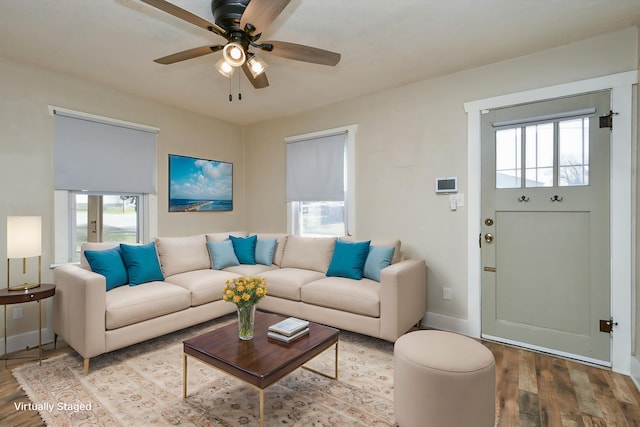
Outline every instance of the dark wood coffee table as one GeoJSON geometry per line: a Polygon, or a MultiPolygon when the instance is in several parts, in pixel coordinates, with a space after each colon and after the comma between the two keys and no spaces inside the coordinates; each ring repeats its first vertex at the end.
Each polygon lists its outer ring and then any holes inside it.
{"type": "Polygon", "coordinates": [[[183,398],[187,397],[187,356],[191,356],[241,380],[258,389],[260,396],[260,425],[264,426],[264,389],[301,367],[332,379],[338,379],[338,352],[339,330],[310,322],[309,334],[291,343],[283,343],[267,337],[268,327],[286,318],[279,315],[257,312],[255,320],[254,336],[252,340],[244,341],[239,339],[237,322],[225,326],[187,340],[183,341],[183,398]],[[335,372],[332,376],[302,365],[314,358],[335,344],[335,372]]]}

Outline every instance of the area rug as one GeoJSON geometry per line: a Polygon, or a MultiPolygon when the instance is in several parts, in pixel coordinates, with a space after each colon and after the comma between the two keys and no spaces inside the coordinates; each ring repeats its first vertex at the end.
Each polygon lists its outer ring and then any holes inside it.
{"type": "MultiPolygon", "coordinates": [[[[89,375],[83,376],[83,359],[74,352],[43,361],[41,366],[35,363],[13,369],[13,374],[30,399],[31,404],[15,410],[38,410],[47,425],[54,426],[172,426],[253,426],[259,424],[259,394],[256,389],[191,357],[188,364],[188,397],[182,398],[182,340],[234,321],[233,316],[226,317],[91,359],[89,375]]],[[[300,368],[265,390],[265,426],[393,426],[393,343],[347,332],[341,332],[339,348],[339,380],[332,380],[300,368]]],[[[332,374],[335,353],[332,347],[309,363],[315,369],[332,374]]]]}

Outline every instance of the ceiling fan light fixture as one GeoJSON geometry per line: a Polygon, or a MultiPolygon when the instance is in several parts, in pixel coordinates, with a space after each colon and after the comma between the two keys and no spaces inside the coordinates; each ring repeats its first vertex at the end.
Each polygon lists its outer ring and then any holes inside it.
{"type": "Polygon", "coordinates": [[[231,78],[234,72],[234,67],[229,64],[225,59],[226,58],[222,58],[216,63],[215,67],[221,75],[222,74],[224,77],[231,78]]]}
{"type": "Polygon", "coordinates": [[[254,78],[256,78],[263,73],[264,73],[268,65],[264,61],[258,57],[250,53],[247,62],[248,67],[250,72],[254,78]]]}
{"type": "Polygon", "coordinates": [[[246,54],[244,48],[239,43],[235,42],[229,42],[224,46],[223,51],[223,56],[226,62],[233,67],[237,67],[242,66],[245,62],[246,58],[246,54]]]}

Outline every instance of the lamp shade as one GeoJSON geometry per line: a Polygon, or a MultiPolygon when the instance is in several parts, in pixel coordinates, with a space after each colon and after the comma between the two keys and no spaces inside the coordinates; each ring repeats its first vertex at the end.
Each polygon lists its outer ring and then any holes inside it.
{"type": "Polygon", "coordinates": [[[266,71],[267,65],[263,60],[252,54],[251,53],[247,62],[248,67],[249,65],[249,70],[253,77],[256,78],[260,75],[266,71]]]}
{"type": "Polygon", "coordinates": [[[221,58],[216,64],[216,68],[224,77],[231,78],[234,72],[234,67],[227,63],[225,59],[221,58]]]}
{"type": "Polygon", "coordinates": [[[39,256],[42,254],[42,240],[41,236],[42,232],[40,216],[7,216],[7,258],[25,258],[39,256]]]}
{"type": "Polygon", "coordinates": [[[234,67],[238,67],[244,64],[246,59],[246,55],[243,46],[236,42],[229,42],[224,46],[223,51],[223,56],[226,62],[230,65],[234,67]]]}

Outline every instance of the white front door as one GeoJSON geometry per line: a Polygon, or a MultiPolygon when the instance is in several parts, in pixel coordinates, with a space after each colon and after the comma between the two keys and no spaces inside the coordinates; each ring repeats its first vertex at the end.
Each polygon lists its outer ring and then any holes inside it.
{"type": "Polygon", "coordinates": [[[600,331],[600,320],[610,319],[610,257],[609,188],[610,130],[599,128],[598,117],[608,113],[610,106],[609,91],[492,110],[482,116],[482,203],[481,250],[483,270],[482,275],[482,336],[488,338],[561,354],[596,363],[610,364],[610,335],[600,331]]]}

